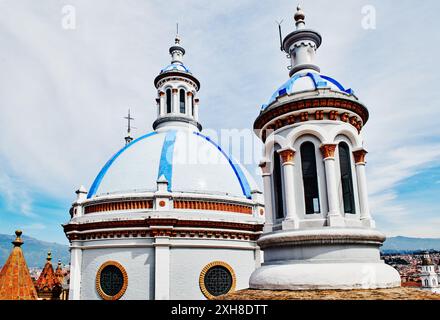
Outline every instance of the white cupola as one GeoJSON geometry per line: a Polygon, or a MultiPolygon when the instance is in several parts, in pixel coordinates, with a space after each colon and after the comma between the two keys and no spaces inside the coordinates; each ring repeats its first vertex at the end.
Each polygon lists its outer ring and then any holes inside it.
{"type": "Polygon", "coordinates": [[[428,252],[423,255],[422,260],[420,278],[421,279],[422,289],[429,290],[436,293],[440,293],[439,275],[436,271],[436,267],[431,258],[428,252]]]}
{"type": "Polygon", "coordinates": [[[286,36],[282,44],[282,48],[288,55],[291,60],[291,64],[288,68],[290,71],[288,76],[292,76],[300,71],[304,72],[305,70],[313,72],[320,72],[320,68],[314,63],[314,59],[316,51],[319,47],[321,45],[322,39],[321,35],[317,32],[310,29],[306,29],[305,24],[305,15],[300,6],[298,6],[297,11],[294,16],[296,28],[297,29],[286,36]]]}
{"type": "Polygon", "coordinates": [[[290,60],[290,78],[275,91],[267,104],[263,105],[259,115],[254,123],[254,130],[264,144],[261,165],[264,188],[266,221],[263,234],[257,242],[264,253],[264,265],[253,273],[250,279],[250,288],[277,290],[384,288],[400,286],[400,277],[397,271],[381,261],[379,248],[385,240],[385,235],[375,229],[375,222],[370,213],[367,188],[365,151],[362,130],[369,117],[368,109],[354,94],[353,90],[346,88],[338,81],[321,73],[314,61],[315,53],[323,40],[319,33],[305,27],[305,14],[299,6],[294,16],[295,29],[284,38],[281,46],[290,60]]]}
{"type": "Polygon", "coordinates": [[[180,44],[180,37],[176,36],[174,45],[170,47],[169,52],[171,56],[171,63],[163,69],[154,81],[158,96],[156,100],[157,102],[157,118],[153,125],[154,130],[167,126],[181,127],[184,126],[196,127],[200,132],[202,127],[198,121],[198,112],[199,100],[196,95],[200,88],[200,82],[183,63],[183,57],[185,54],[185,50],[180,44]]]}

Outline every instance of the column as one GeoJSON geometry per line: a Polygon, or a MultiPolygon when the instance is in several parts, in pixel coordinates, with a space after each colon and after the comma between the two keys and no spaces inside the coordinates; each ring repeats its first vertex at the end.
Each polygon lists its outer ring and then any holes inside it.
{"type": "Polygon", "coordinates": [[[70,277],[69,296],[69,300],[80,300],[81,275],[82,255],[82,250],[78,241],[72,241],[70,248],[71,261],[70,264],[70,277]]]}
{"type": "Polygon", "coordinates": [[[320,149],[324,159],[325,167],[326,182],[328,203],[329,210],[327,219],[329,226],[345,226],[344,219],[341,214],[339,204],[338,189],[336,177],[335,152],[337,144],[327,144],[321,146],[320,149]]]}
{"type": "Polygon", "coordinates": [[[271,175],[269,163],[264,161],[259,164],[262,171],[263,184],[264,192],[265,214],[265,218],[264,231],[266,233],[271,232],[273,229],[274,214],[273,210],[272,201],[271,175]]]}
{"type": "Polygon", "coordinates": [[[187,92],[186,101],[186,115],[189,117],[193,117],[192,112],[192,99],[193,93],[191,92],[187,92]]]}
{"type": "Polygon", "coordinates": [[[198,121],[198,114],[199,104],[199,100],[200,99],[196,98],[194,100],[194,115],[193,115],[195,120],[198,121]]]}
{"type": "Polygon", "coordinates": [[[169,292],[170,284],[170,241],[168,237],[156,237],[154,247],[155,245],[155,300],[169,300],[170,298],[169,292]]]}
{"type": "Polygon", "coordinates": [[[354,156],[355,161],[357,182],[358,188],[359,199],[360,209],[360,218],[363,225],[367,227],[375,228],[375,223],[370,214],[368,198],[367,182],[366,181],[365,164],[366,166],[365,158],[367,151],[363,149],[352,152],[354,156]]]}
{"type": "Polygon", "coordinates": [[[283,224],[283,229],[299,229],[299,219],[296,213],[295,191],[294,170],[294,162],[295,150],[291,149],[283,149],[278,151],[280,155],[282,166],[284,184],[283,193],[286,211],[286,215],[283,224]]]}
{"type": "Polygon", "coordinates": [[[172,113],[177,114],[179,113],[179,104],[178,93],[178,89],[172,89],[172,113]]]}
{"type": "Polygon", "coordinates": [[[159,114],[160,116],[164,116],[165,114],[165,110],[166,106],[165,105],[165,92],[161,91],[160,93],[159,91],[159,114]]]}

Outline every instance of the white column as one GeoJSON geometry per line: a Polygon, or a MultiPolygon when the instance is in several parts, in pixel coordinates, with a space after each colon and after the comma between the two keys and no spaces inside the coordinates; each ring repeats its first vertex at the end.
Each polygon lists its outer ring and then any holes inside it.
{"type": "Polygon", "coordinates": [[[165,107],[166,109],[165,100],[165,92],[160,92],[159,95],[159,114],[160,116],[164,116],[165,114],[165,107]]]}
{"type": "Polygon", "coordinates": [[[196,98],[194,100],[194,118],[197,122],[198,120],[198,114],[199,104],[199,100],[200,99],[196,98]]]}
{"type": "Polygon", "coordinates": [[[80,246],[80,242],[76,241],[72,241],[70,248],[71,261],[70,264],[70,277],[69,296],[69,300],[80,300],[81,277],[82,255],[82,250],[80,246]]]}
{"type": "Polygon", "coordinates": [[[186,101],[186,115],[189,117],[193,117],[192,112],[192,96],[193,96],[192,92],[187,92],[186,101]]]}
{"type": "Polygon", "coordinates": [[[80,217],[84,215],[82,203],[87,200],[87,190],[81,185],[79,189],[74,192],[77,194],[77,198],[74,204],[73,205],[73,212],[74,210],[73,216],[72,218],[76,217],[80,217]]]}
{"type": "Polygon", "coordinates": [[[259,164],[262,171],[263,184],[264,192],[265,216],[264,232],[267,233],[273,231],[274,215],[272,201],[271,177],[270,167],[268,162],[264,161],[259,164]]]}
{"type": "Polygon", "coordinates": [[[344,219],[341,214],[339,205],[338,194],[338,189],[336,175],[336,168],[334,155],[335,153],[336,145],[332,144],[328,144],[326,145],[322,145],[320,149],[324,158],[325,166],[326,183],[327,191],[328,204],[329,210],[327,218],[329,226],[345,226],[344,219]]]}
{"type": "Polygon", "coordinates": [[[155,245],[155,300],[169,300],[170,298],[170,241],[168,237],[156,237],[154,247],[155,245]]]}
{"type": "Polygon", "coordinates": [[[283,229],[299,229],[299,219],[296,213],[295,193],[294,186],[294,160],[295,150],[289,149],[278,150],[278,152],[281,156],[284,185],[283,193],[286,211],[286,215],[283,224],[283,229]]]}
{"type": "Polygon", "coordinates": [[[178,114],[179,112],[179,104],[178,93],[178,89],[172,89],[172,111],[173,113],[178,114]]]}
{"type": "Polygon", "coordinates": [[[353,152],[355,160],[356,166],[356,173],[358,189],[360,209],[360,218],[364,226],[375,228],[375,223],[371,216],[369,207],[368,194],[367,184],[366,180],[365,165],[366,165],[365,158],[367,151],[362,149],[353,152]]]}

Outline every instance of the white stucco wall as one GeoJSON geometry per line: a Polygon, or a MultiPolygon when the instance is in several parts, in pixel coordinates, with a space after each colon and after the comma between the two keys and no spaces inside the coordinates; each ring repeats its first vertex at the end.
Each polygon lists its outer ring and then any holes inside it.
{"type": "Polygon", "coordinates": [[[249,277],[256,268],[256,254],[254,250],[234,249],[200,248],[174,248],[172,247],[170,251],[171,258],[170,261],[170,299],[180,299],[184,300],[201,299],[206,299],[202,293],[199,286],[199,279],[202,269],[208,264],[214,261],[223,261],[230,265],[234,271],[236,276],[236,290],[247,288],[249,287],[249,277]]]}
{"type": "Polygon", "coordinates": [[[81,300],[100,300],[101,298],[97,292],[95,282],[98,269],[104,263],[111,260],[116,261],[124,267],[128,276],[128,286],[126,291],[120,300],[141,300],[154,298],[154,248],[140,247],[142,248],[116,248],[94,249],[83,250],[81,289],[81,300]]]}

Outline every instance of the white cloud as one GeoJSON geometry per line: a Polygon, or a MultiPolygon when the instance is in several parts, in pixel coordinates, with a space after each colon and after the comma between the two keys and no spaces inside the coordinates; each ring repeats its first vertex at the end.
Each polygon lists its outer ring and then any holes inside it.
{"type": "Polygon", "coordinates": [[[24,182],[17,178],[11,177],[4,172],[0,172],[0,197],[4,199],[6,205],[6,209],[10,212],[14,212],[21,215],[31,218],[37,217],[37,215],[33,212],[32,207],[32,199],[28,191],[25,186],[24,182]]]}
{"type": "MultiPolygon", "coordinates": [[[[0,175],[0,192],[11,204],[20,203],[19,212],[32,216],[31,192],[37,190],[62,199],[73,199],[75,189],[81,184],[90,185],[101,166],[119,148],[123,146],[125,112],[130,106],[136,119],[137,135],[150,130],[155,116],[155,90],[152,83],[159,70],[169,62],[168,48],[172,43],[176,21],[179,22],[183,46],[187,49],[186,63],[202,82],[200,119],[206,128],[251,128],[260,107],[288,77],[287,60],[279,48],[276,20],[284,18],[283,34],[293,30],[293,16],[295,4],[290,1],[264,2],[227,0],[222,2],[182,1],[97,1],[75,0],[68,3],[76,7],[76,30],[63,30],[61,24],[63,3],[54,1],[9,1],[0,2],[0,31],[3,43],[0,53],[0,146],[0,155],[12,167],[0,175]]],[[[348,0],[336,3],[321,0],[304,4],[308,26],[318,30],[324,37],[317,58],[323,73],[334,77],[353,89],[370,110],[371,118],[364,131],[369,153],[368,173],[372,212],[381,215],[415,215],[400,203],[395,190],[397,185],[440,158],[439,145],[440,128],[437,124],[440,113],[435,101],[440,101],[436,80],[439,70],[436,60],[440,46],[432,41],[436,36],[436,28],[412,28],[408,22],[413,20],[413,6],[417,4],[420,21],[436,21],[435,1],[427,1],[422,4],[411,1],[400,4],[397,12],[394,4],[372,1],[378,12],[377,30],[367,32],[361,28],[361,9],[365,2],[348,0]],[[343,12],[336,17],[328,12],[343,12]],[[429,50],[423,46],[429,42],[429,50]]],[[[67,207],[61,219],[66,219],[67,207]]]]}

